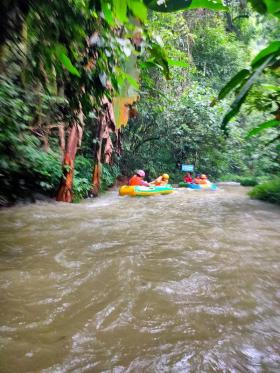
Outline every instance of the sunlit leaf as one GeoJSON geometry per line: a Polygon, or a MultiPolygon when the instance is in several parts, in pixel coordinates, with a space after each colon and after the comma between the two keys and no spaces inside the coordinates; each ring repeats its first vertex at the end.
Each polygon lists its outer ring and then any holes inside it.
{"type": "Polygon", "coordinates": [[[105,19],[110,26],[113,26],[115,24],[114,21],[113,15],[112,13],[110,4],[106,1],[102,0],[101,3],[102,12],[103,12],[105,19]]]}
{"type": "Polygon", "coordinates": [[[125,74],[126,81],[127,80],[130,84],[131,86],[137,90],[139,89],[139,84],[136,79],[134,79],[131,75],[127,74],[125,74]]]}
{"type": "Polygon", "coordinates": [[[183,61],[175,60],[171,59],[167,59],[168,65],[173,66],[183,67],[187,67],[190,65],[187,62],[183,61]]]}
{"type": "Polygon", "coordinates": [[[214,10],[227,10],[227,7],[223,5],[222,0],[144,0],[147,7],[153,10],[161,12],[172,12],[181,10],[186,9],[193,9],[202,8],[214,10]]]}
{"type": "Polygon", "coordinates": [[[276,14],[279,12],[280,12],[280,1],[278,0],[264,0],[265,3],[267,7],[267,12],[275,15],[276,14]]]}
{"type": "Polygon", "coordinates": [[[229,9],[224,5],[223,4],[221,0],[193,0],[188,8],[188,9],[192,9],[203,8],[207,9],[221,11],[225,11],[229,9]]]}
{"type": "Polygon", "coordinates": [[[280,86],[278,86],[267,84],[261,84],[261,86],[264,90],[271,91],[280,91],[280,86]]]}
{"type": "Polygon", "coordinates": [[[128,0],[127,3],[129,9],[131,10],[135,17],[139,18],[142,22],[145,22],[147,19],[147,8],[142,1],[143,0],[128,0]]]}
{"type": "Polygon", "coordinates": [[[70,59],[67,55],[67,50],[63,45],[59,44],[57,44],[55,48],[55,53],[57,57],[64,67],[73,75],[80,77],[80,73],[72,63],[70,59]]]}
{"type": "Polygon", "coordinates": [[[127,1],[121,0],[113,0],[113,8],[116,18],[120,20],[122,22],[126,22],[127,20],[127,1]]]}

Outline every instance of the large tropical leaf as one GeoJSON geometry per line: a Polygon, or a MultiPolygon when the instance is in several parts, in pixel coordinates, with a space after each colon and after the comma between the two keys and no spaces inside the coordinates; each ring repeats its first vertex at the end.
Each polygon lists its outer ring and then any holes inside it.
{"type": "Polygon", "coordinates": [[[273,56],[269,56],[263,64],[256,70],[255,70],[251,76],[244,85],[238,94],[236,98],[231,106],[233,107],[238,104],[239,100],[241,100],[246,93],[247,95],[247,93],[263,71],[269,64],[273,58],[273,56]]]}
{"type": "Polygon", "coordinates": [[[252,73],[250,77],[242,87],[238,93],[237,97],[235,99],[231,105],[231,110],[227,113],[222,122],[222,129],[225,130],[226,128],[227,123],[238,113],[241,106],[245,100],[248,93],[254,83],[256,82],[263,71],[269,64],[273,58],[273,55],[267,58],[265,62],[252,73]]]}
{"type": "Polygon", "coordinates": [[[254,136],[259,133],[269,128],[276,127],[276,126],[280,126],[280,121],[278,120],[270,120],[261,124],[247,133],[246,138],[248,138],[254,136]]]}
{"type": "Polygon", "coordinates": [[[230,91],[242,82],[243,82],[245,78],[247,78],[250,73],[251,72],[247,69],[244,69],[240,71],[221,89],[218,96],[218,100],[220,100],[224,98],[230,91]]]}
{"type": "Polygon", "coordinates": [[[267,47],[260,51],[256,57],[253,60],[251,64],[252,67],[255,68],[262,64],[262,63],[268,56],[272,55],[276,56],[280,55],[280,41],[272,41],[267,47]]]}
{"type": "Polygon", "coordinates": [[[227,130],[227,125],[230,120],[239,112],[241,106],[245,100],[247,95],[246,93],[235,105],[236,106],[231,105],[232,109],[228,112],[227,113],[224,117],[222,123],[221,128],[225,133],[229,132],[227,130]]]}

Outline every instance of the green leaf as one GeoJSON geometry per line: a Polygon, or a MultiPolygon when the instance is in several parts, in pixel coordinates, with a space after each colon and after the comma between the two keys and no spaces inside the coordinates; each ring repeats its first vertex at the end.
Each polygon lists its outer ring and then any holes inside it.
{"type": "Polygon", "coordinates": [[[234,107],[227,113],[223,119],[221,127],[221,129],[227,133],[227,125],[230,120],[238,113],[243,102],[245,101],[246,95],[238,102],[238,104],[234,107]]]}
{"type": "Polygon", "coordinates": [[[151,46],[150,53],[153,58],[152,61],[153,62],[162,67],[166,79],[170,79],[170,74],[167,57],[165,50],[158,44],[154,43],[152,43],[151,46]]]}
{"type": "Polygon", "coordinates": [[[110,4],[105,0],[102,0],[101,3],[101,8],[104,15],[106,21],[110,26],[114,26],[115,22],[114,21],[113,15],[112,13],[110,4]]]}
{"type": "Polygon", "coordinates": [[[249,0],[253,8],[258,12],[262,14],[266,13],[267,9],[265,2],[262,0],[249,0]]]}
{"type": "Polygon", "coordinates": [[[270,120],[261,124],[247,133],[246,138],[248,138],[254,136],[259,133],[265,130],[265,129],[275,127],[280,125],[280,121],[278,120],[270,120]]]}
{"type": "Polygon", "coordinates": [[[153,10],[161,12],[172,12],[181,10],[186,9],[193,9],[202,8],[214,10],[222,10],[226,11],[228,8],[222,4],[222,0],[161,0],[163,1],[155,0],[143,0],[147,7],[153,10]]]}
{"type": "Polygon", "coordinates": [[[275,92],[280,91],[280,86],[277,86],[269,84],[261,84],[262,89],[264,89],[266,91],[274,91],[272,92],[277,91],[275,92]]]}
{"type": "Polygon", "coordinates": [[[221,128],[224,130],[226,129],[226,126],[230,119],[237,114],[248,93],[252,86],[257,80],[262,72],[272,60],[273,56],[269,56],[265,61],[257,70],[253,72],[251,76],[242,87],[237,96],[231,105],[232,110],[226,114],[226,115],[223,120],[221,128]]]}
{"type": "Polygon", "coordinates": [[[135,17],[139,18],[142,22],[145,22],[147,19],[147,7],[143,4],[142,0],[127,0],[127,4],[129,9],[131,10],[135,17]]]}
{"type": "Polygon", "coordinates": [[[124,73],[125,78],[129,83],[129,84],[137,90],[139,89],[139,85],[136,79],[134,79],[131,75],[124,73]]]}
{"type": "Polygon", "coordinates": [[[248,76],[250,72],[248,69],[244,69],[240,71],[221,89],[218,96],[218,100],[220,100],[224,98],[229,92],[239,84],[244,81],[245,78],[248,77],[248,76]]]}
{"type": "Polygon", "coordinates": [[[267,11],[268,13],[276,15],[279,11],[280,13],[280,1],[278,0],[264,0],[265,3],[267,7],[267,11]]]}
{"type": "Polygon", "coordinates": [[[64,67],[72,74],[76,76],[80,77],[80,73],[72,63],[68,56],[67,55],[67,49],[61,44],[57,44],[55,47],[55,53],[57,57],[64,67]]]}
{"type": "Polygon", "coordinates": [[[116,18],[122,22],[123,23],[127,21],[127,1],[125,0],[113,0],[113,8],[116,18]]]}
{"type": "Polygon", "coordinates": [[[238,94],[231,106],[232,108],[238,105],[239,101],[242,100],[243,96],[245,96],[248,92],[252,86],[256,81],[259,77],[262,72],[272,60],[273,56],[269,56],[265,61],[251,76],[246,82],[238,94]]]}
{"type": "Polygon", "coordinates": [[[280,41],[272,41],[268,46],[259,52],[250,65],[254,68],[258,67],[263,61],[266,57],[272,55],[276,55],[274,56],[280,55],[280,41]]]}
{"type": "Polygon", "coordinates": [[[167,58],[168,65],[171,66],[186,67],[190,66],[189,65],[187,62],[183,61],[168,59],[167,58]]]}
{"type": "Polygon", "coordinates": [[[191,4],[192,0],[167,0],[163,1],[155,0],[144,0],[144,2],[148,8],[149,8],[156,11],[163,12],[172,12],[177,11],[183,9],[185,9],[191,4]]]}
{"type": "Polygon", "coordinates": [[[212,0],[192,0],[192,1],[189,7],[187,8],[190,9],[205,8],[207,9],[219,11],[226,11],[229,9],[225,6],[224,6],[221,0],[216,0],[218,1],[212,0]]]}

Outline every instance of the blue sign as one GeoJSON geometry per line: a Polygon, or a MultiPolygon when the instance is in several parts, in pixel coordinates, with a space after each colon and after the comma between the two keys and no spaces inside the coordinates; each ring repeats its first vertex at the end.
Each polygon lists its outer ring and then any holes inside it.
{"type": "Polygon", "coordinates": [[[194,170],[194,165],[187,164],[183,164],[181,165],[182,167],[182,171],[189,172],[193,172],[194,170]]]}

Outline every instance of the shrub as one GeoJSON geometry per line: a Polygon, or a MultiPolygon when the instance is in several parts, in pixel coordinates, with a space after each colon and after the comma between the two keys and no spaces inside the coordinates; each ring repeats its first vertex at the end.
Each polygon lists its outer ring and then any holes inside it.
{"type": "Polygon", "coordinates": [[[76,176],[74,177],[73,188],[73,192],[74,196],[73,200],[74,202],[78,202],[84,198],[88,197],[88,193],[91,188],[91,184],[87,178],[81,178],[76,176]]]}
{"type": "Polygon", "coordinates": [[[241,177],[239,180],[240,184],[243,186],[256,186],[258,183],[257,179],[254,177],[241,177]]]}
{"type": "MultiPolygon", "coordinates": [[[[62,175],[61,166],[61,155],[59,150],[53,152],[50,148],[47,152],[42,149],[42,143],[32,132],[30,126],[34,115],[38,110],[38,99],[40,99],[44,108],[55,97],[32,93],[24,90],[12,81],[0,76],[0,141],[0,179],[2,198],[4,200],[12,202],[19,198],[30,197],[33,191],[45,192],[52,195],[55,191],[62,175]]],[[[40,113],[43,117],[45,113],[40,113]]]]}
{"type": "Polygon", "coordinates": [[[252,176],[243,176],[232,174],[225,174],[219,178],[219,181],[227,181],[238,182],[243,186],[256,186],[258,183],[258,181],[256,177],[252,176]]]}
{"type": "Polygon", "coordinates": [[[229,173],[224,175],[223,175],[220,177],[219,177],[218,181],[227,182],[240,182],[241,177],[238,175],[229,173]]]}
{"type": "Polygon", "coordinates": [[[103,192],[109,187],[113,186],[114,182],[115,183],[117,176],[119,176],[121,174],[118,165],[114,164],[114,165],[103,164],[102,169],[101,188],[101,192],[103,192]]]}
{"type": "Polygon", "coordinates": [[[84,198],[86,198],[91,188],[92,168],[92,161],[86,158],[82,155],[78,155],[75,160],[75,170],[74,175],[73,188],[74,202],[78,202],[84,198]]]}
{"type": "Polygon", "coordinates": [[[256,199],[258,199],[266,201],[273,203],[280,204],[280,177],[276,177],[278,178],[272,180],[268,182],[263,183],[256,186],[249,192],[250,197],[256,199]]]}

